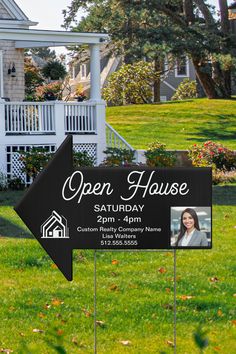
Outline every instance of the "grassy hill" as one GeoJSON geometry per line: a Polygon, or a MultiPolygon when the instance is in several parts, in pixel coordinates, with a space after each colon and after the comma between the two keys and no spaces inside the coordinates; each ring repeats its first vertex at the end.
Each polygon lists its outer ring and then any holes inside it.
{"type": "Polygon", "coordinates": [[[168,149],[187,149],[195,143],[200,143],[209,140],[218,141],[231,148],[236,149],[236,100],[218,100],[197,99],[180,102],[169,102],[160,104],[142,105],[134,105],[119,107],[107,107],[107,120],[134,148],[141,149],[146,149],[148,144],[156,140],[166,144],[168,149]]]}

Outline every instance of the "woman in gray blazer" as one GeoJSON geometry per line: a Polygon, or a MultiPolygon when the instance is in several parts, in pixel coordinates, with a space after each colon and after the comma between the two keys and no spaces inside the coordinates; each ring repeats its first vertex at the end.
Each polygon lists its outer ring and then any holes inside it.
{"type": "Polygon", "coordinates": [[[199,224],[198,217],[194,209],[190,208],[187,208],[182,212],[181,217],[181,224],[180,231],[176,244],[176,246],[185,247],[207,247],[208,245],[208,241],[205,233],[201,232],[200,229],[199,224]]]}

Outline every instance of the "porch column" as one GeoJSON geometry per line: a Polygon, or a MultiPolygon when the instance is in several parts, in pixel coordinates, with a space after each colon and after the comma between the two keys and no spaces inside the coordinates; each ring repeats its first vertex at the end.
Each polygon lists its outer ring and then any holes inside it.
{"type": "Polygon", "coordinates": [[[100,45],[98,44],[94,44],[90,45],[90,100],[96,101],[100,101],[101,99],[101,83],[100,62],[100,45]]]}

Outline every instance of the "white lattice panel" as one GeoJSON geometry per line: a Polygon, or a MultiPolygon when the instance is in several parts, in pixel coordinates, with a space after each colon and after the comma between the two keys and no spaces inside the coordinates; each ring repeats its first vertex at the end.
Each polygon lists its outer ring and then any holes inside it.
{"type": "Polygon", "coordinates": [[[93,143],[80,143],[78,144],[74,144],[73,147],[74,151],[77,152],[82,152],[86,151],[87,152],[89,156],[93,158],[96,164],[97,158],[97,144],[93,143]]]}
{"type": "Polygon", "coordinates": [[[18,177],[22,179],[26,184],[28,184],[32,183],[32,181],[26,174],[22,172],[23,163],[20,160],[20,154],[21,150],[23,152],[28,151],[33,147],[41,147],[48,150],[49,153],[54,152],[55,152],[55,145],[40,145],[36,144],[38,145],[29,145],[23,146],[21,145],[7,146],[7,175],[8,179],[12,179],[18,177]]]}

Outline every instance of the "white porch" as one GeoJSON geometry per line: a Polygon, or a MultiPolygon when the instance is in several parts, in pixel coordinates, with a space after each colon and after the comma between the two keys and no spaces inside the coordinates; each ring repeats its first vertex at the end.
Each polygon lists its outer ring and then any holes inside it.
{"type": "MultiPolygon", "coordinates": [[[[106,34],[90,33],[78,33],[62,31],[54,31],[36,30],[16,28],[0,28],[0,41],[10,43],[14,43],[15,50],[21,50],[24,48],[57,46],[76,45],[87,44],[90,49],[91,73],[90,77],[91,83],[90,100],[82,102],[49,101],[45,102],[7,102],[1,98],[0,103],[0,170],[10,178],[22,176],[19,155],[20,151],[27,151],[33,146],[39,146],[47,148],[49,152],[55,151],[65,138],[67,134],[73,134],[74,147],[75,151],[82,151],[86,150],[94,159],[96,164],[100,164],[104,158],[104,151],[107,146],[130,147],[105,121],[105,109],[106,103],[101,98],[100,57],[100,44],[109,39],[106,34]]],[[[4,79],[6,79],[6,74],[4,71],[4,53],[0,51],[0,97],[5,97],[4,86],[4,79]]]]}

